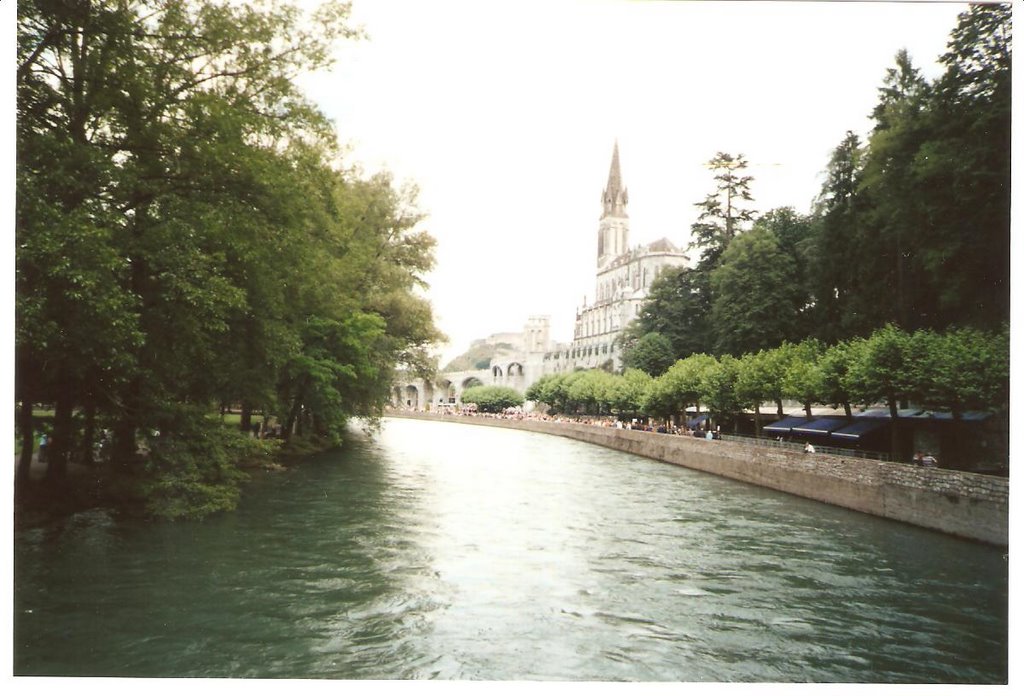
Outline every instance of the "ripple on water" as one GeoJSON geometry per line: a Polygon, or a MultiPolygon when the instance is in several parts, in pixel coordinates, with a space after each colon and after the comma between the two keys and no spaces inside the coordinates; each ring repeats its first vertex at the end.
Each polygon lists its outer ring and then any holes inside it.
{"type": "Polygon", "coordinates": [[[355,434],[344,451],[309,460],[281,477],[254,485],[237,512],[197,525],[145,526],[98,513],[74,518],[61,526],[19,530],[16,537],[15,674],[410,679],[508,679],[1002,683],[1006,674],[1006,563],[996,550],[561,438],[461,425],[391,420],[372,443],[355,434]]]}

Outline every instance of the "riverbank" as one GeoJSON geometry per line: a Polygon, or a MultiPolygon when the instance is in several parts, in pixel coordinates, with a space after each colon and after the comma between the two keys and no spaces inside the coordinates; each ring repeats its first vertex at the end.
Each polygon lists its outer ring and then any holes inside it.
{"type": "MultiPolygon", "coordinates": [[[[200,448],[175,447],[173,463],[167,456],[155,464],[149,447],[140,448],[135,466],[123,466],[100,457],[90,466],[70,457],[63,475],[50,476],[48,460],[41,460],[39,451],[33,452],[25,481],[16,481],[14,493],[14,513],[16,529],[97,509],[109,510],[125,516],[169,521],[180,519],[199,520],[214,514],[234,510],[253,474],[285,471],[312,456],[337,448],[340,442],[313,436],[294,437],[287,441],[275,438],[255,438],[234,428],[224,428],[225,438],[193,439],[191,444],[200,443],[200,448]]],[[[16,454],[14,466],[20,465],[16,454]]]]}
{"type": "Polygon", "coordinates": [[[517,429],[566,437],[776,490],[865,513],[1003,547],[1008,546],[1008,479],[969,472],[924,468],[907,464],[848,458],[827,454],[795,452],[726,439],[708,440],[564,421],[433,414],[424,412],[390,411],[387,416],[517,429]]]}

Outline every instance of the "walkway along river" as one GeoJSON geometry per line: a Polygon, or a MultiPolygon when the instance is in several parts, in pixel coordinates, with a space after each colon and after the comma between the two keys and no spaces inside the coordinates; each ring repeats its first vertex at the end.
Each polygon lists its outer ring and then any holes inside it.
{"type": "Polygon", "coordinates": [[[311,458],[287,472],[264,475],[250,485],[238,510],[200,523],[141,524],[96,511],[15,534],[14,674],[71,675],[461,679],[1006,683],[1007,673],[1007,566],[1001,549],[569,439],[515,430],[386,418],[381,432],[371,437],[355,433],[343,450],[311,458]]]}

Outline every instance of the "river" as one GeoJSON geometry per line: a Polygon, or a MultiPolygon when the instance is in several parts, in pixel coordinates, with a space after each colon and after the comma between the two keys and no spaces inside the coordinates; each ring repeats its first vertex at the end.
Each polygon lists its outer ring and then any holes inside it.
{"type": "Polygon", "coordinates": [[[1006,683],[1008,569],[1003,550],[554,436],[461,424],[388,419],[373,438],[355,431],[343,450],[314,457],[286,472],[261,475],[248,485],[239,510],[198,523],[155,524],[121,520],[103,510],[15,532],[14,675],[32,675],[399,679],[592,680],[723,682],[1006,683]]]}

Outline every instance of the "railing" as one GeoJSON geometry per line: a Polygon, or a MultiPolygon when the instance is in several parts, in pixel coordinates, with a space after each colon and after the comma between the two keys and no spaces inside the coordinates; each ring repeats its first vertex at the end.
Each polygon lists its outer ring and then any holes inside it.
{"type": "MultiPolygon", "coordinates": [[[[850,458],[858,458],[889,462],[894,461],[889,453],[842,448],[820,445],[813,445],[816,453],[830,454],[850,458]]],[[[793,451],[803,451],[805,444],[789,441],[780,441],[776,439],[747,435],[723,433],[723,439],[734,440],[745,440],[760,447],[768,447],[793,451]]]]}

